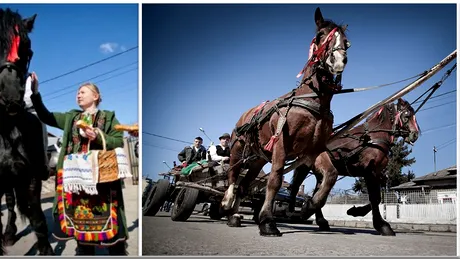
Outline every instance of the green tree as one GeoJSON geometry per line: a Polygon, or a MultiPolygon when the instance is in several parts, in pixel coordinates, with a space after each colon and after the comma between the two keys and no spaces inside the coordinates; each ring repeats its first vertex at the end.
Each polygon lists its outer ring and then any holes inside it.
{"type": "MultiPolygon", "coordinates": [[[[410,170],[406,173],[402,173],[402,168],[410,166],[416,162],[415,157],[408,158],[412,151],[409,146],[405,144],[403,138],[394,143],[390,150],[388,166],[384,170],[388,177],[387,183],[388,187],[393,187],[409,181],[415,178],[415,174],[410,170]]],[[[352,187],[355,192],[367,193],[366,185],[364,179],[361,178],[356,180],[352,187]]],[[[386,186],[382,186],[382,188],[386,188],[386,186]]]]}

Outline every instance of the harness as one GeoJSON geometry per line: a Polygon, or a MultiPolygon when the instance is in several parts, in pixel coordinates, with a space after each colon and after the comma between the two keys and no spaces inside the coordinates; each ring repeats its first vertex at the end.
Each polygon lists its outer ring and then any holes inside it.
{"type": "MultiPolygon", "coordinates": [[[[286,97],[264,102],[256,108],[253,115],[249,121],[238,127],[235,127],[233,131],[237,137],[237,141],[243,142],[243,154],[242,152],[243,163],[258,158],[262,158],[271,164],[271,159],[268,158],[264,151],[272,152],[274,144],[278,141],[279,137],[286,122],[289,111],[293,107],[303,108],[316,115],[333,121],[333,114],[331,110],[322,108],[319,103],[305,99],[308,98],[316,98],[326,94],[334,94],[341,90],[340,81],[341,77],[337,76],[335,82],[328,82],[326,76],[322,76],[317,73],[318,68],[324,67],[325,59],[327,58],[326,54],[329,50],[330,43],[337,32],[337,28],[333,28],[329,33],[323,43],[318,48],[316,37],[314,37],[310,46],[309,58],[297,77],[303,74],[310,65],[313,69],[312,74],[304,78],[297,88],[292,90],[286,97]],[[260,138],[259,131],[262,127],[276,112],[280,116],[275,133],[266,144],[262,147],[260,143],[260,138]],[[329,86],[328,92],[321,92],[319,88],[314,87],[312,79],[315,74],[318,78],[318,82],[329,86]],[[300,95],[296,95],[296,91],[304,85],[309,87],[314,92],[300,95]],[[284,114],[280,112],[282,108],[287,108],[284,114]],[[267,103],[272,107],[266,109],[267,103]],[[249,145],[245,144],[245,139],[249,145]]],[[[338,47],[334,47],[331,53],[343,49],[338,47]]],[[[234,143],[230,143],[230,148],[232,148],[234,143]]]]}
{"type": "MultiPolygon", "coordinates": [[[[344,150],[340,147],[345,144],[341,144],[338,146],[327,148],[327,152],[333,164],[337,167],[343,168],[349,176],[356,177],[349,171],[348,164],[349,162],[359,158],[360,154],[369,148],[376,148],[385,153],[385,147],[389,149],[393,143],[393,139],[395,135],[400,135],[406,131],[401,129],[402,123],[400,117],[401,112],[397,108],[395,103],[391,106],[386,106],[390,113],[390,119],[392,126],[392,130],[376,128],[381,125],[380,124],[375,128],[369,130],[369,123],[367,122],[363,123],[364,131],[362,135],[358,136],[347,133],[341,136],[340,138],[350,138],[354,140],[358,141],[360,144],[352,150],[344,150]],[[377,132],[390,132],[391,140],[383,138],[372,138],[368,133],[377,132]],[[337,154],[338,158],[334,155],[337,154]]],[[[380,114],[381,110],[377,113],[380,114]]]]}

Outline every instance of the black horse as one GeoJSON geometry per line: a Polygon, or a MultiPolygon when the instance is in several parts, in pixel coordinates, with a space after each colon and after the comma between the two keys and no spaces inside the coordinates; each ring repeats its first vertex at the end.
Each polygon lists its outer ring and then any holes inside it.
{"type": "MultiPolygon", "coordinates": [[[[23,100],[25,91],[25,84],[32,55],[31,42],[28,34],[32,31],[36,15],[26,19],[22,19],[21,15],[8,9],[0,9],[0,111],[0,179],[0,198],[5,194],[15,194],[16,197],[8,195],[7,200],[9,206],[16,200],[18,210],[23,220],[27,217],[37,237],[37,244],[40,255],[54,255],[48,237],[48,229],[45,216],[41,207],[41,195],[42,181],[50,175],[45,161],[46,155],[43,145],[41,122],[34,115],[25,111],[25,104],[23,100]]],[[[14,224],[15,218],[8,221],[13,226],[7,226],[4,238],[2,230],[0,234],[0,255],[5,254],[4,245],[13,239],[17,229],[14,224]]],[[[3,229],[0,221],[0,229],[3,229]]]]}

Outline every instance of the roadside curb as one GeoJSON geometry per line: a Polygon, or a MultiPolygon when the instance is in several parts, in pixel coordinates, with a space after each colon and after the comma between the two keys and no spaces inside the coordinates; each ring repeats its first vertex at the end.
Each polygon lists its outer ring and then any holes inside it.
{"type": "MultiPolygon", "coordinates": [[[[393,230],[412,231],[436,232],[448,232],[457,233],[457,226],[454,224],[423,224],[405,223],[401,223],[389,222],[393,230]]],[[[345,227],[352,227],[359,228],[374,229],[372,221],[360,221],[338,220],[328,220],[330,226],[345,227]]],[[[312,224],[316,225],[316,221],[312,224]]]]}

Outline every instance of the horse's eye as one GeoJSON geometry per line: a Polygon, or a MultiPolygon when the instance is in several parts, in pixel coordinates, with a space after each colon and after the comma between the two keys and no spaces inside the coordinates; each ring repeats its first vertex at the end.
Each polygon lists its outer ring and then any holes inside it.
{"type": "Polygon", "coordinates": [[[347,49],[351,47],[351,42],[347,40],[345,40],[345,45],[347,49]]]}

